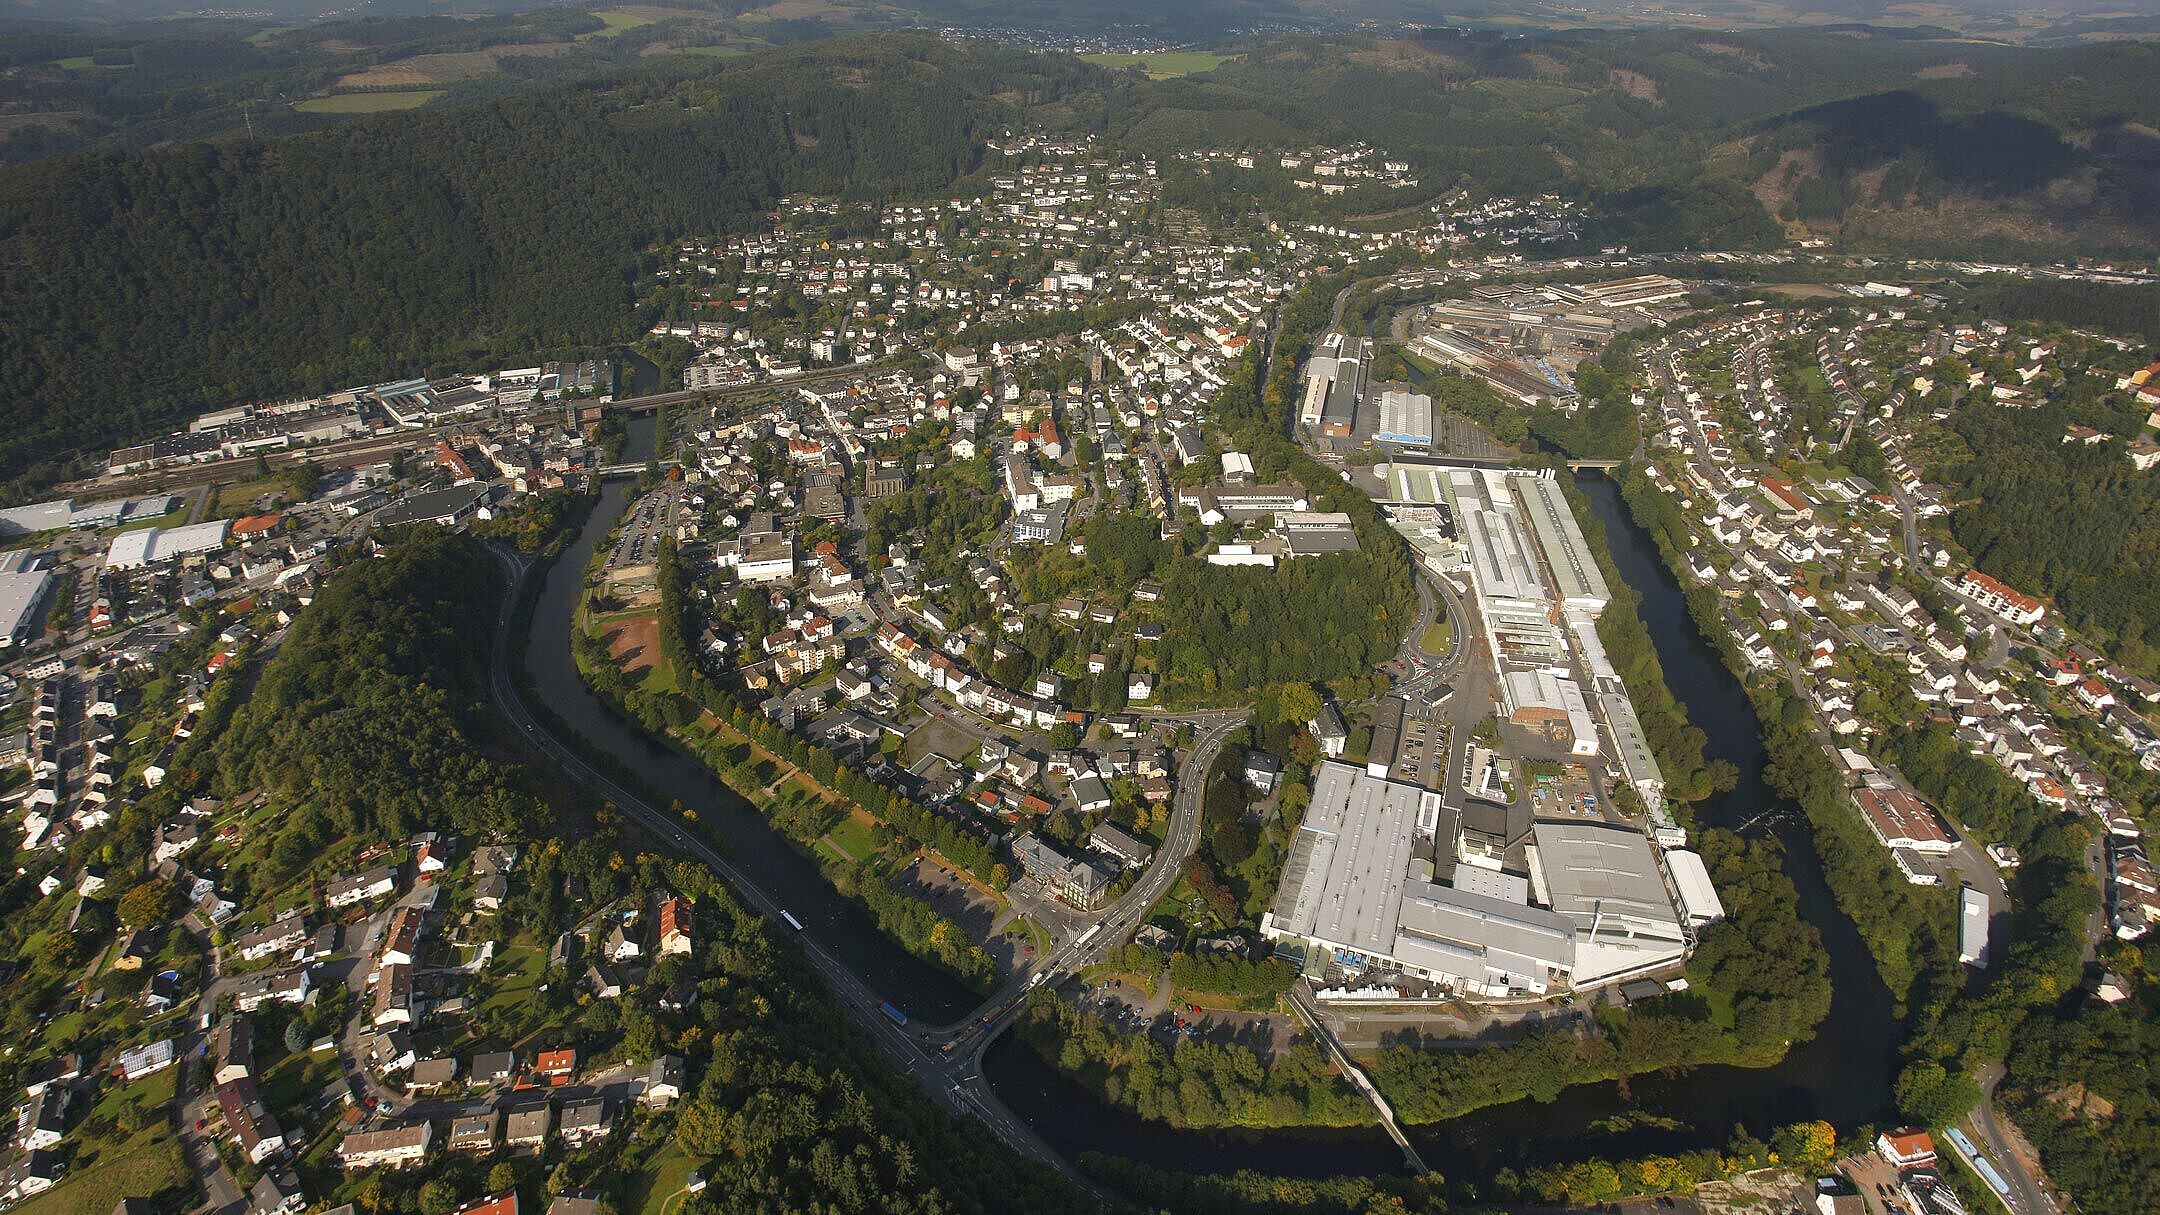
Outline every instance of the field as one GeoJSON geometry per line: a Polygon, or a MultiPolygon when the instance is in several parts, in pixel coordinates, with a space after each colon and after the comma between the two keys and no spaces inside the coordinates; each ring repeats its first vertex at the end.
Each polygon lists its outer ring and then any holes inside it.
{"type": "Polygon", "coordinates": [[[441,96],[443,90],[411,90],[384,92],[339,94],[302,100],[294,103],[294,108],[303,112],[337,114],[370,114],[417,108],[441,96]]]}
{"type": "Polygon", "coordinates": [[[1211,71],[1230,60],[1233,56],[1201,52],[1160,52],[1127,54],[1088,54],[1080,57],[1090,62],[1113,69],[1139,67],[1151,79],[1162,80],[1211,71]]]}
{"type": "Polygon", "coordinates": [[[859,862],[868,859],[878,851],[873,835],[875,821],[858,810],[847,815],[826,834],[825,842],[851,859],[859,862]]]}
{"type": "Polygon", "coordinates": [[[670,48],[671,52],[718,58],[735,57],[748,52],[738,47],[723,45],[700,45],[693,46],[670,48]]]}
{"type": "Polygon", "coordinates": [[[654,669],[660,662],[657,613],[643,613],[609,620],[603,626],[607,630],[604,636],[610,651],[627,673],[635,674],[654,669]]]}
{"type": "Polygon", "coordinates": [[[618,35],[626,31],[655,23],[655,17],[627,11],[610,9],[595,11],[592,15],[606,23],[604,29],[579,36],[580,40],[618,35]]]}
{"type": "Polygon", "coordinates": [[[496,73],[502,60],[513,56],[552,57],[572,49],[568,42],[546,42],[492,47],[484,50],[416,55],[363,69],[340,77],[332,86],[339,88],[375,88],[416,89],[457,83],[496,73]]]}
{"type": "Polygon", "coordinates": [[[31,1215],[109,1215],[123,1198],[155,1196],[168,1191],[193,1193],[193,1184],[164,1107],[172,1100],[178,1070],[170,1068],[108,1093],[98,1102],[93,1116],[115,1119],[123,1106],[135,1106],[144,1120],[143,1129],[123,1139],[94,1137],[81,1145],[71,1172],[57,1186],[13,1209],[31,1215]]]}

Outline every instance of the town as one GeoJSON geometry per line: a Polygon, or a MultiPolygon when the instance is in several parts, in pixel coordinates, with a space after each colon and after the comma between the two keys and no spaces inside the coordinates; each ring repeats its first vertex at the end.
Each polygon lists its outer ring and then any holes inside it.
{"type": "MultiPolygon", "coordinates": [[[[1161,164],[1093,141],[1017,131],[994,143],[981,193],[881,206],[794,195],[762,231],[680,244],[644,288],[652,326],[639,348],[217,409],[180,432],[112,452],[103,476],[0,514],[0,780],[42,944],[5,966],[41,976],[1,1205],[116,1169],[171,1120],[191,1183],[217,1212],[355,1211],[353,1177],[467,1157],[505,1163],[454,1215],[517,1215],[521,1160],[596,1160],[694,1087],[653,1021],[694,1011],[713,911],[668,867],[587,852],[420,823],[303,857],[265,856],[260,833],[300,807],[245,786],[210,795],[203,748],[333,580],[426,526],[484,536],[517,585],[544,546],[592,530],[568,643],[586,684],[703,764],[911,958],[968,995],[950,1019],[856,979],[839,997],[906,1075],[1034,1160],[1058,1155],[983,1079],[982,1054],[1007,1027],[1038,1032],[1045,999],[1157,1043],[1321,1043],[1414,1162],[1417,1148],[1357,1062],[1390,1033],[1447,1043],[1615,1018],[1686,994],[1703,933],[1729,916],[1688,806],[1609,631],[1635,611],[1575,482],[1625,471],[1647,527],[1741,669],[1783,689],[1895,879],[1954,902],[1958,962],[1985,973],[2014,912],[2005,821],[1961,821],[1944,772],[1969,759],[2096,830],[2084,864],[2106,899],[2085,940],[2088,960],[2160,922],[2160,886],[2139,822],[2160,765],[2159,688],[1953,541],[1954,494],[1929,480],[1964,411],[2031,411],[2078,383],[2151,414],[2128,435],[2075,424],[2060,439],[2144,473],[2160,462],[2160,366],[2133,340],[1952,314],[1954,283],[1996,274],[2071,281],[2118,271],[1914,263],[1909,288],[1827,254],[1545,257],[1524,250],[1576,239],[1577,204],[1450,194],[1383,234],[1283,219],[1215,229],[1165,199],[1161,164]],[[1501,436],[1616,410],[1636,419],[1629,449],[1566,460],[1501,436]],[[123,873],[104,844],[117,811],[163,788],[189,791],[123,873]],[[1340,280],[1331,315],[1282,345],[1303,291],[1340,280]],[[1738,279],[1801,267],[1842,281],[1788,297],[1738,279]],[[1956,752],[1907,756],[1887,743],[1915,720],[1937,725],[1956,752]],[[1257,421],[1221,403],[1275,392],[1289,407],[1257,421]],[[1343,313],[1360,291],[1389,321],[1361,327],[1343,313]],[[614,493],[621,519],[582,511],[614,493]]],[[[700,812],[594,768],[528,691],[488,692],[528,738],[654,848],[711,871],[812,950],[821,932],[723,854],[700,812]]],[[[1365,144],[1189,153],[1206,173],[1270,173],[1316,195],[1415,186],[1416,167],[1365,144]]],[[[2013,1210],[2053,1209],[2024,1148],[1986,1123],[1941,1129],[2013,1210]]],[[[1908,1211],[1962,1211],[1925,1129],[1886,1127],[1876,1152],[1908,1211]]],[[[547,1215],[595,1215],[603,1198],[582,1185],[553,1193],[547,1215]]],[[[2124,1000],[2128,978],[2102,970],[2092,998],[2124,1000]]]]}

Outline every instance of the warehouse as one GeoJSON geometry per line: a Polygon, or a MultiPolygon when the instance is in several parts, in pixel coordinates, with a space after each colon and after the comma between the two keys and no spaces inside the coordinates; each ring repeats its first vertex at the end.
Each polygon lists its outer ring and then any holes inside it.
{"type": "Polygon", "coordinates": [[[111,541],[105,563],[107,569],[127,570],[158,564],[185,556],[215,551],[224,547],[228,540],[229,520],[167,528],[150,527],[118,535],[111,541]]]}
{"type": "Polygon", "coordinates": [[[52,571],[20,569],[0,572],[0,649],[27,643],[33,639],[36,616],[52,585],[52,571]]]}
{"type": "Polygon", "coordinates": [[[1724,910],[1701,858],[1697,853],[1671,848],[1663,853],[1668,871],[1672,875],[1682,915],[1691,928],[1697,928],[1723,918],[1724,910]]]}
{"type": "Polygon", "coordinates": [[[1536,823],[1532,831],[1534,853],[1529,864],[1534,894],[1574,922],[1579,931],[1571,978],[1577,987],[1585,987],[1632,977],[1684,959],[1687,940],[1648,839],[1638,831],[1624,826],[1573,821],[1536,823]]]}
{"type": "Polygon", "coordinates": [[[1586,540],[1557,481],[1548,476],[1514,477],[1511,484],[1519,494],[1563,607],[1586,611],[1593,617],[1601,614],[1611,597],[1605,578],[1588,550],[1586,540]]]}
{"type": "Polygon", "coordinates": [[[1412,446],[1430,446],[1434,440],[1434,402],[1430,396],[1410,390],[1400,385],[1386,385],[1379,394],[1380,420],[1375,437],[1380,442],[1412,446]]]}

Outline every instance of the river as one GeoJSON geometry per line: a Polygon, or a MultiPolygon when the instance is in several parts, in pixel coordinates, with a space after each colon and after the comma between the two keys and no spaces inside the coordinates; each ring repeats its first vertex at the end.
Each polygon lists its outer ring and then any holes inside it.
{"type": "MultiPolygon", "coordinates": [[[[1820,1116],[1846,1129],[1886,1113],[1899,1033],[1890,999],[1853,927],[1834,905],[1798,809],[1782,805],[1762,782],[1762,749],[1746,694],[1693,626],[1679,587],[1628,515],[1612,482],[1590,477],[1581,484],[1606,528],[1621,574],[1635,590],[1671,687],[1708,738],[1707,755],[1732,762],[1741,774],[1737,788],[1698,807],[1700,822],[1779,839],[1804,918],[1819,927],[1830,956],[1834,991],[1831,1012],[1815,1038],[1771,1069],[1703,1067],[1682,1074],[1572,1088],[1548,1105],[1525,1100],[1409,1132],[1428,1165],[1456,1176],[1482,1176],[1500,1167],[1723,1146],[1738,1125],[1764,1136],[1777,1125],[1820,1116]]],[[[540,700],[589,740],[624,761],[650,786],[692,808],[764,885],[872,986],[913,1014],[936,1022],[957,1019],[976,1002],[962,984],[887,941],[855,904],[834,892],[814,865],[698,763],[654,741],[599,701],[577,675],[567,642],[583,576],[597,544],[626,507],[631,481],[609,482],[583,532],[548,572],[539,594],[525,661],[540,700]]],[[[1093,1149],[1168,1168],[1214,1171],[1242,1168],[1299,1176],[1398,1171],[1401,1157],[1378,1130],[1174,1131],[1101,1103],[1007,1036],[986,1055],[984,1067],[1003,1102],[1068,1157],[1093,1149]]],[[[642,461],[653,449],[655,421],[645,417],[631,422],[625,458],[642,461]]]]}

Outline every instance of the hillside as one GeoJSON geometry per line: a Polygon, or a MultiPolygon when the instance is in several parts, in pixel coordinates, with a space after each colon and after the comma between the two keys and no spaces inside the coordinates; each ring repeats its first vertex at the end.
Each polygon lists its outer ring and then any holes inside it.
{"type": "Polygon", "coordinates": [[[219,402],[447,368],[467,359],[591,346],[632,332],[632,287],[644,252],[669,236],[739,231],[789,189],[873,197],[940,186],[973,168],[982,138],[1006,107],[990,97],[1006,88],[1053,96],[1082,65],[898,39],[877,44],[833,42],[707,69],[678,60],[605,87],[576,87],[447,110],[388,115],[271,143],[230,143],[46,160],[0,174],[0,329],[11,334],[0,367],[0,478],[60,451],[94,449],[219,402]]]}
{"type": "MultiPolygon", "coordinates": [[[[1168,80],[980,43],[957,45],[917,36],[829,40],[722,60],[664,55],[602,79],[358,119],[292,137],[55,156],[0,172],[0,428],[0,481],[61,455],[92,454],[209,406],[348,383],[595,349],[639,332],[634,289],[669,239],[743,230],[789,190],[872,199],[933,192],[978,169],[983,139],[1017,121],[1098,132],[1171,161],[1165,201],[1197,209],[1382,220],[1463,184],[1476,193],[1567,193],[1590,204],[1589,241],[1645,249],[1772,247],[1812,226],[1882,252],[2148,251],[2160,242],[2160,96],[2151,44],[2113,44],[2044,51],[1877,30],[1497,36],[1435,30],[1414,40],[1289,37],[1246,42],[1215,68],[1168,80]],[[1323,199],[1263,170],[1199,173],[1173,162],[1178,150],[1207,146],[1290,147],[1361,139],[1414,163],[1423,183],[1411,192],[1374,186],[1323,199]]],[[[424,20],[420,45],[448,36],[424,20]]]]}

